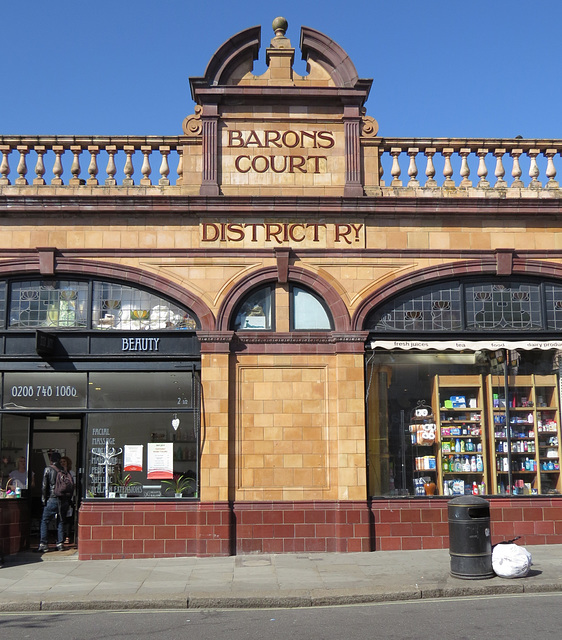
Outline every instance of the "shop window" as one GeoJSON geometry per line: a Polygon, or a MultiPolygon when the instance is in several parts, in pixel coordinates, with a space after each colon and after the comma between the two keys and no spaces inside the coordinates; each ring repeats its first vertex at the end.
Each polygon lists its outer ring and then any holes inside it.
{"type": "Polygon", "coordinates": [[[195,414],[175,412],[92,413],[88,420],[86,498],[196,498],[198,494],[197,474],[198,468],[198,447],[196,433],[195,414]]]}
{"type": "Polygon", "coordinates": [[[365,327],[378,333],[387,332],[402,332],[409,333],[455,331],[517,331],[560,330],[562,326],[562,286],[552,283],[516,282],[499,279],[480,282],[470,281],[462,282],[456,281],[417,289],[401,295],[375,309],[367,318],[365,327]]]}
{"type": "Polygon", "coordinates": [[[3,415],[0,428],[1,436],[0,461],[0,491],[10,495],[21,492],[25,496],[31,484],[35,484],[35,477],[29,477],[29,419],[22,416],[11,416],[3,415]]]}
{"type": "Polygon", "coordinates": [[[387,350],[378,348],[369,354],[367,364],[367,427],[369,490],[370,496],[449,496],[469,494],[502,495],[558,495],[562,493],[560,430],[560,377],[561,353],[558,349],[500,350],[490,349],[455,351],[387,350]]]}
{"type": "MultiPolygon", "coordinates": [[[[35,280],[31,281],[15,281],[9,284],[9,327],[13,329],[60,328],[90,328],[104,330],[196,330],[200,326],[197,318],[192,312],[150,292],[121,284],[101,281],[87,282],[55,280],[35,280]]],[[[6,292],[6,282],[1,282],[0,287],[0,329],[4,326],[6,292]]]]}
{"type": "Polygon", "coordinates": [[[293,330],[331,330],[332,326],[331,319],[323,301],[313,293],[300,287],[293,286],[291,289],[291,302],[293,326],[293,330]]]}
{"type": "Polygon", "coordinates": [[[176,372],[93,372],[89,374],[89,410],[87,429],[87,463],[86,496],[96,498],[133,497],[158,498],[197,497],[198,461],[198,413],[196,409],[196,380],[192,371],[176,372]]]}
{"type": "Polygon", "coordinates": [[[253,291],[245,297],[239,305],[235,313],[234,330],[274,330],[272,323],[272,315],[274,304],[274,289],[270,286],[266,286],[253,291]]]}

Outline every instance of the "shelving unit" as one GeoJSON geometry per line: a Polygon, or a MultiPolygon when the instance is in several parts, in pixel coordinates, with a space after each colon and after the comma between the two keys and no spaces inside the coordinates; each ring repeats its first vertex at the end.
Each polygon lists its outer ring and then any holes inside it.
{"type": "Polygon", "coordinates": [[[433,394],[433,404],[438,408],[437,423],[437,436],[439,445],[437,451],[437,472],[439,490],[442,495],[487,494],[486,481],[488,474],[486,426],[484,408],[483,380],[481,375],[469,375],[447,376],[436,375],[434,379],[433,394]]]}
{"type": "Polygon", "coordinates": [[[414,464],[413,473],[414,495],[434,495],[437,487],[437,462],[435,453],[436,433],[436,426],[435,417],[431,406],[427,405],[424,400],[419,400],[416,407],[411,411],[409,429],[414,456],[413,462],[414,464]]]}
{"type": "Polygon", "coordinates": [[[518,495],[542,494],[561,491],[560,464],[560,431],[558,383],[555,375],[532,375],[508,376],[508,395],[506,400],[504,376],[487,375],[489,422],[494,428],[492,476],[492,492],[499,495],[508,493],[518,495]]]}

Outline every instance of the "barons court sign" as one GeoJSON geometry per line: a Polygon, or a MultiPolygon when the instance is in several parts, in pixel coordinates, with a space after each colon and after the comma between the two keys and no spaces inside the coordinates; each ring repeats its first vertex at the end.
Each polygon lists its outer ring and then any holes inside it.
{"type": "Polygon", "coordinates": [[[285,173],[323,173],[327,171],[328,156],[322,154],[322,150],[331,149],[336,143],[334,132],[326,130],[299,131],[293,130],[280,131],[272,129],[260,131],[253,130],[247,131],[233,129],[226,131],[226,146],[230,149],[241,151],[234,158],[234,167],[237,173],[246,173],[250,172],[261,173],[271,172],[276,174],[285,173]]]}

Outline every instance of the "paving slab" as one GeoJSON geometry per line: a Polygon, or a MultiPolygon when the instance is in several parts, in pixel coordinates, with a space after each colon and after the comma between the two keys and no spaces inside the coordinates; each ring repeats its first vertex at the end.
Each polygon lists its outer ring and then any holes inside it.
{"type": "Polygon", "coordinates": [[[511,581],[497,577],[484,580],[463,580],[450,576],[450,558],[448,550],[401,551],[340,554],[279,554],[210,558],[125,559],[110,561],[79,561],[76,553],[52,552],[42,555],[26,553],[8,557],[0,573],[0,611],[36,611],[147,609],[303,607],[337,605],[447,597],[486,596],[493,594],[562,592],[562,545],[527,546],[533,557],[533,566],[529,576],[511,581]]]}

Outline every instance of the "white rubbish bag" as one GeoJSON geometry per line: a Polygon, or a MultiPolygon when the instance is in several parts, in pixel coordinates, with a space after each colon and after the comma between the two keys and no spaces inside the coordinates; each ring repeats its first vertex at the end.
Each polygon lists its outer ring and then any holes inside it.
{"type": "Polygon", "coordinates": [[[499,577],[506,578],[513,578],[524,577],[528,575],[532,562],[532,555],[525,548],[512,543],[503,544],[499,543],[493,548],[492,557],[492,567],[494,571],[499,577]]]}

